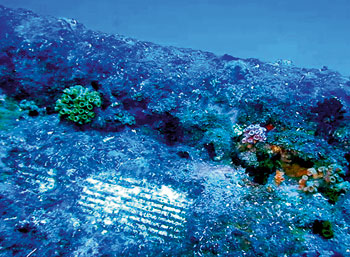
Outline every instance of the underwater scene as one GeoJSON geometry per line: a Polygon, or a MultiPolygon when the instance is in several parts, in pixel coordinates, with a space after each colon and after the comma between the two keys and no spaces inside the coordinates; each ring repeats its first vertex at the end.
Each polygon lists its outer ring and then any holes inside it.
{"type": "MultiPolygon", "coordinates": [[[[71,257],[155,256],[294,257],[350,257],[350,77],[344,73],[350,66],[333,64],[338,70],[324,66],[297,65],[286,59],[268,61],[257,58],[194,49],[153,42],[120,34],[101,32],[71,18],[38,14],[28,9],[0,6],[0,257],[71,257]]],[[[349,34],[344,36],[344,42],[349,42],[349,34]]],[[[213,42],[220,48],[220,38],[213,42]]]]}

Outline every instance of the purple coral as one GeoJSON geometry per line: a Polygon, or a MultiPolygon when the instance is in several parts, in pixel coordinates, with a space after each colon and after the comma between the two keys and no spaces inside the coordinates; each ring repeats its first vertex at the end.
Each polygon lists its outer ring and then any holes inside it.
{"type": "Polygon", "coordinates": [[[244,134],[243,135],[242,143],[247,143],[254,144],[252,143],[262,142],[266,140],[266,135],[267,129],[263,127],[262,127],[258,124],[252,125],[254,124],[250,125],[246,128],[243,131],[244,134]]]}

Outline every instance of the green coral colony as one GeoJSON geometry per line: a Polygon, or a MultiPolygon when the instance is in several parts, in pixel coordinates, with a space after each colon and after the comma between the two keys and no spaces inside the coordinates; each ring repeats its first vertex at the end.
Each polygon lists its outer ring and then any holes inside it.
{"type": "Polygon", "coordinates": [[[59,112],[59,116],[63,117],[76,123],[82,125],[91,122],[95,116],[94,107],[101,107],[102,102],[100,94],[98,92],[90,90],[81,86],[82,85],[77,85],[65,89],[60,99],[59,98],[56,102],[55,110],[59,112]]]}

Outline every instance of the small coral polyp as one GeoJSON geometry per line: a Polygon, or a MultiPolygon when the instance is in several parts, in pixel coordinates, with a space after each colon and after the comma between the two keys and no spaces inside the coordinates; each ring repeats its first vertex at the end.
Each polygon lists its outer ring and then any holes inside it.
{"type": "Polygon", "coordinates": [[[101,107],[102,102],[100,94],[96,91],[92,91],[79,85],[77,85],[65,89],[60,99],[59,98],[56,102],[55,110],[59,112],[59,116],[72,121],[80,125],[82,125],[91,122],[95,115],[94,110],[93,112],[94,107],[101,107]]]}
{"type": "Polygon", "coordinates": [[[252,125],[254,124],[250,125],[246,128],[245,128],[243,132],[243,136],[242,143],[254,144],[258,142],[262,142],[266,141],[266,135],[267,129],[263,127],[262,127],[258,124],[252,125]]]}
{"type": "Polygon", "coordinates": [[[302,176],[299,182],[299,189],[305,192],[310,193],[314,193],[318,191],[318,188],[320,188],[325,192],[330,192],[337,193],[341,194],[342,191],[346,191],[350,189],[350,185],[349,182],[342,180],[344,179],[340,176],[345,174],[343,169],[338,165],[333,164],[328,166],[322,166],[317,168],[311,168],[307,169],[307,174],[302,176]]]}

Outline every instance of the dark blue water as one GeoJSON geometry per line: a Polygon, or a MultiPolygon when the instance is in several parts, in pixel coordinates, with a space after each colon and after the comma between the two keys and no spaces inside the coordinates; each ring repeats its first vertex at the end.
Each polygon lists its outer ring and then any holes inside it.
{"type": "Polygon", "coordinates": [[[350,1],[344,0],[327,1],[329,0],[312,1],[294,0],[295,1],[275,0],[262,1],[252,0],[240,0],[230,1],[226,0],[214,1],[185,0],[171,1],[152,0],[148,1],[132,0],[105,0],[101,1],[87,0],[63,0],[59,1],[47,0],[0,0],[0,4],[10,7],[21,7],[31,9],[37,13],[74,18],[85,24],[89,28],[111,33],[116,33],[135,38],[162,44],[205,50],[220,54],[226,53],[243,58],[252,57],[271,62],[280,59],[289,59],[299,66],[320,68],[325,66],[338,71],[345,75],[350,75],[350,36],[349,32],[350,22],[350,1]]]}

